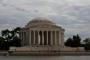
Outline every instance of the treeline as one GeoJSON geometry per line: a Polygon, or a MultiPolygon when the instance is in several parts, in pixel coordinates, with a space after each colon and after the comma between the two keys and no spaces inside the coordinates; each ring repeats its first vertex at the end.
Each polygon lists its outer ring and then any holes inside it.
{"type": "Polygon", "coordinates": [[[12,30],[6,29],[1,31],[0,42],[0,50],[9,50],[10,45],[11,46],[20,47],[21,45],[21,40],[19,34],[21,29],[22,28],[18,27],[12,30]]]}
{"type": "Polygon", "coordinates": [[[85,50],[90,50],[90,38],[87,38],[83,40],[81,38],[77,33],[77,35],[73,35],[73,37],[68,38],[65,43],[65,46],[74,48],[75,47],[84,47],[85,50]],[[82,44],[81,40],[82,41],[84,42],[82,44]]]}

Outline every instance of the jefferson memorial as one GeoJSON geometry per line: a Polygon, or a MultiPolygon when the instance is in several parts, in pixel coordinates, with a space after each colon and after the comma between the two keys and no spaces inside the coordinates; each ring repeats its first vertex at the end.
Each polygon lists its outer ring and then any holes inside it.
{"type": "Polygon", "coordinates": [[[52,46],[59,47],[64,47],[64,29],[51,21],[49,20],[51,19],[40,17],[36,18],[35,18],[30,21],[24,28],[22,28],[20,36],[22,41],[22,46],[29,46],[33,47],[37,47],[41,46],[39,47],[43,46],[43,47],[47,46],[52,47],[50,46],[54,47],[52,46]]]}
{"type": "Polygon", "coordinates": [[[16,52],[14,51],[19,52],[17,51],[22,52],[31,53],[29,54],[33,53],[32,54],[34,53],[35,55],[35,52],[38,52],[40,55],[42,51],[42,54],[46,54],[50,53],[51,54],[50,52],[57,51],[57,52],[64,48],[64,32],[65,30],[60,26],[51,21],[51,19],[42,17],[37,17],[39,18],[35,18],[33,19],[25,25],[26,26],[22,28],[20,34],[21,41],[22,47],[18,47],[12,48],[9,50],[12,51],[16,52]]]}

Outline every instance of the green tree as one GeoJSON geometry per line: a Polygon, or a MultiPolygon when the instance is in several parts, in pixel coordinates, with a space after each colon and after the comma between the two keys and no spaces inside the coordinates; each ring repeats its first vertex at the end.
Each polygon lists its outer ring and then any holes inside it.
{"type": "Polygon", "coordinates": [[[8,50],[9,48],[7,44],[7,40],[6,42],[5,39],[2,37],[0,37],[0,50],[8,50]]]}
{"type": "Polygon", "coordinates": [[[90,38],[86,38],[86,39],[82,41],[86,43],[85,44],[84,49],[86,50],[90,50],[90,38]]]}
{"type": "Polygon", "coordinates": [[[20,47],[21,45],[21,39],[18,37],[14,37],[12,42],[13,44],[13,46],[20,47]]]}
{"type": "Polygon", "coordinates": [[[90,43],[90,38],[86,38],[86,39],[82,41],[85,42],[86,45],[89,41],[90,43]]]}
{"type": "Polygon", "coordinates": [[[71,47],[72,45],[72,38],[68,38],[66,42],[65,41],[65,46],[71,47]]]}
{"type": "Polygon", "coordinates": [[[74,35],[72,41],[73,39],[72,46],[73,47],[80,47],[81,43],[80,44],[81,40],[81,39],[79,35],[77,34],[78,35],[74,35]]]}
{"type": "Polygon", "coordinates": [[[19,34],[21,30],[21,28],[20,27],[16,27],[16,28],[11,31],[10,31],[7,29],[1,31],[2,37],[1,39],[0,37],[0,41],[1,47],[5,49],[6,47],[6,50],[9,49],[10,46],[20,46],[20,42],[21,42],[19,35],[19,34]],[[3,40],[5,41],[2,41],[3,40]]]}
{"type": "Polygon", "coordinates": [[[1,49],[5,40],[4,38],[0,36],[0,49],[1,49]]]}
{"type": "Polygon", "coordinates": [[[3,30],[1,32],[3,38],[5,39],[2,45],[4,46],[1,46],[7,50],[9,49],[9,44],[10,46],[9,42],[11,37],[10,35],[10,31],[7,29],[3,30]]]}
{"type": "Polygon", "coordinates": [[[14,35],[16,35],[20,33],[21,29],[22,28],[18,27],[13,30],[14,31],[14,35]]]}
{"type": "Polygon", "coordinates": [[[12,35],[12,39],[10,43],[11,45],[12,46],[16,46],[17,47],[21,46],[21,42],[20,35],[21,28],[20,27],[16,27],[15,29],[11,31],[12,35]]]}
{"type": "Polygon", "coordinates": [[[81,43],[80,44],[81,39],[79,35],[77,34],[78,35],[73,35],[73,37],[72,38],[68,38],[65,43],[66,46],[73,47],[80,47],[81,43]]]}
{"type": "Polygon", "coordinates": [[[3,30],[1,31],[2,37],[6,39],[7,41],[10,37],[10,32],[7,28],[6,30],[3,30]]]}

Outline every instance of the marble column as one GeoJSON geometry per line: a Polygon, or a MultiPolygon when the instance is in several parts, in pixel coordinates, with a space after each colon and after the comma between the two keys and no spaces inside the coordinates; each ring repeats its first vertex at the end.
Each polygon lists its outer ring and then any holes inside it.
{"type": "Polygon", "coordinates": [[[44,31],[44,45],[47,45],[47,33],[48,32],[44,31]]]}
{"type": "Polygon", "coordinates": [[[56,32],[52,31],[52,35],[53,45],[55,45],[55,33],[56,32]]]}
{"type": "Polygon", "coordinates": [[[38,33],[38,45],[40,45],[40,40],[39,31],[37,31],[38,33]]]}
{"type": "Polygon", "coordinates": [[[38,33],[39,32],[35,31],[35,45],[38,45],[38,33]]]}
{"type": "Polygon", "coordinates": [[[61,34],[59,30],[59,46],[61,46],[61,34]]]}
{"type": "Polygon", "coordinates": [[[33,42],[34,46],[36,44],[35,41],[35,31],[33,31],[34,35],[34,36],[33,40],[34,38],[33,42]]]}
{"type": "Polygon", "coordinates": [[[44,32],[42,30],[42,45],[44,45],[44,32]]]}
{"type": "Polygon", "coordinates": [[[48,44],[48,30],[47,32],[47,46],[48,44]]]}
{"type": "Polygon", "coordinates": [[[30,35],[29,41],[30,39],[29,44],[30,46],[31,44],[31,31],[32,33],[31,29],[29,33],[30,35]]]}
{"type": "Polygon", "coordinates": [[[58,31],[57,35],[58,33],[58,45],[60,45],[59,41],[60,43],[59,31],[58,31]]]}
{"type": "Polygon", "coordinates": [[[28,47],[29,45],[29,32],[27,31],[26,30],[27,36],[26,35],[28,43],[27,41],[28,47]]]}
{"type": "Polygon", "coordinates": [[[57,45],[57,34],[55,30],[55,45],[57,45]]]}
{"type": "Polygon", "coordinates": [[[40,36],[39,34],[40,38],[40,45],[42,45],[42,31],[40,31],[40,36]]]}
{"type": "Polygon", "coordinates": [[[53,43],[52,32],[53,31],[49,31],[51,32],[51,33],[50,37],[51,35],[50,45],[54,44],[53,43]]]}

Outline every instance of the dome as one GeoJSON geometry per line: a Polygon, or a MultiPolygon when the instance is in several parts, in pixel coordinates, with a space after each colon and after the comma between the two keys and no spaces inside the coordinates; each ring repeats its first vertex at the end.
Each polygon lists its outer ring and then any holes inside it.
{"type": "Polygon", "coordinates": [[[30,21],[26,26],[28,26],[40,24],[47,24],[51,25],[55,24],[51,21],[50,20],[49,18],[39,17],[37,18],[35,18],[30,21]]]}

